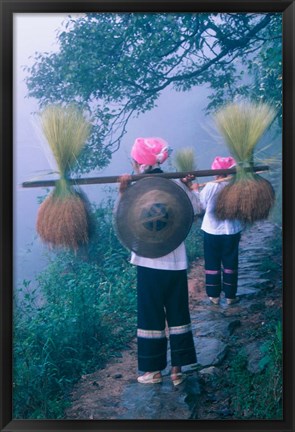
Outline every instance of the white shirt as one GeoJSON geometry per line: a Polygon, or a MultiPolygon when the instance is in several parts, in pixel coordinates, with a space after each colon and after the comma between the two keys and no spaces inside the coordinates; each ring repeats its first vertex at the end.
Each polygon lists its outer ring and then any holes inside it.
{"type": "Polygon", "coordinates": [[[215,215],[214,208],[215,210],[215,204],[218,193],[226,186],[226,182],[215,183],[210,181],[203,189],[201,192],[197,191],[194,191],[195,195],[199,198],[201,206],[205,212],[202,224],[201,229],[207,233],[216,235],[220,235],[224,234],[227,235],[231,234],[235,234],[241,231],[245,227],[238,219],[232,220],[218,220],[215,215]]]}
{"type": "MultiPolygon", "coordinates": [[[[132,252],[131,257],[130,263],[136,265],[155,269],[170,270],[182,270],[187,269],[188,265],[186,250],[184,242],[182,242],[175,250],[164,256],[156,258],[150,258],[142,257],[132,252]]],[[[175,180],[175,181],[187,194],[192,204],[193,208],[194,214],[200,213],[200,204],[197,196],[184,185],[181,181],[175,180]]]]}

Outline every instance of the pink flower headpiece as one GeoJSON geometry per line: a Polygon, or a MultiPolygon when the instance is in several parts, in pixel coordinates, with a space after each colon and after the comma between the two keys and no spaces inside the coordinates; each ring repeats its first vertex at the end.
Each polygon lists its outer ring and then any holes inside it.
{"type": "Polygon", "coordinates": [[[216,169],[227,169],[231,168],[236,165],[236,162],[234,158],[230,157],[224,157],[216,156],[211,166],[211,169],[215,170],[216,169]]]}
{"type": "Polygon", "coordinates": [[[169,148],[167,142],[161,138],[156,137],[152,137],[144,138],[141,137],[136,139],[131,150],[131,156],[137,163],[145,165],[152,166],[158,163],[160,164],[164,162],[168,158],[169,154],[169,148]]]}

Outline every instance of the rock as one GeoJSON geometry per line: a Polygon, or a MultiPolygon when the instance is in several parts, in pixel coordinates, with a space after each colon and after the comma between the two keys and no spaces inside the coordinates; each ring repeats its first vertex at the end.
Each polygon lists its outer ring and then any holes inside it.
{"type": "Polygon", "coordinates": [[[223,418],[226,417],[230,417],[234,414],[233,413],[230,409],[226,408],[225,408],[221,410],[217,410],[216,413],[220,415],[219,416],[223,418]]]}
{"type": "Polygon", "coordinates": [[[250,311],[251,313],[255,313],[255,312],[263,310],[265,307],[266,306],[262,303],[254,303],[250,305],[250,311]]]}
{"type": "Polygon", "coordinates": [[[184,390],[183,390],[187,395],[188,396],[196,396],[201,394],[201,388],[198,379],[194,376],[188,376],[186,380],[184,382],[184,390]]]}
{"type": "Polygon", "coordinates": [[[248,362],[247,367],[248,371],[252,373],[257,373],[261,372],[261,369],[259,365],[260,360],[264,357],[260,349],[263,343],[263,341],[256,341],[249,344],[245,347],[245,351],[248,358],[248,362]]]}
{"type": "Polygon", "coordinates": [[[119,373],[118,373],[114,375],[113,376],[114,379],[119,379],[123,377],[123,375],[119,373]]]}
{"type": "Polygon", "coordinates": [[[198,364],[205,367],[207,366],[218,365],[222,362],[227,352],[228,346],[218,339],[212,338],[203,337],[201,338],[195,338],[195,343],[197,355],[197,360],[198,364]]]}
{"type": "Polygon", "coordinates": [[[212,402],[210,403],[214,402],[213,403],[217,401],[218,400],[216,394],[208,393],[207,392],[206,398],[206,402],[212,402]]]}
{"type": "Polygon", "coordinates": [[[238,290],[238,295],[241,296],[248,296],[253,294],[257,294],[259,290],[257,287],[249,287],[249,283],[248,282],[247,286],[243,287],[239,287],[238,290]]]}
{"type": "Polygon", "coordinates": [[[189,406],[185,401],[187,394],[182,385],[181,388],[174,388],[169,377],[169,379],[164,379],[162,384],[151,385],[131,384],[125,388],[122,397],[122,405],[125,411],[125,412],[119,419],[148,419],[152,420],[165,419],[188,419],[191,414],[191,410],[189,406]]]}
{"type": "Polygon", "coordinates": [[[230,322],[227,329],[228,330],[228,334],[229,336],[232,335],[236,328],[240,327],[241,325],[241,321],[239,320],[235,320],[231,322],[230,322]]]}
{"type": "Polygon", "coordinates": [[[220,376],[222,372],[221,371],[220,369],[214,366],[211,366],[200,370],[199,373],[201,375],[208,375],[213,376],[215,375],[220,376]]]}
{"type": "Polygon", "coordinates": [[[210,317],[203,317],[205,321],[198,323],[195,327],[195,334],[197,337],[201,337],[208,336],[212,333],[215,337],[218,336],[222,337],[222,336],[226,335],[227,332],[228,322],[226,319],[219,320],[215,320],[213,321],[208,318],[210,317]]]}

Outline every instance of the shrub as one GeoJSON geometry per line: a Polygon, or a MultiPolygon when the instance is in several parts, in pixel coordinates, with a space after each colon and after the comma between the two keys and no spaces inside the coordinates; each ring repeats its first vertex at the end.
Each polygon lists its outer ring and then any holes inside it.
{"type": "Polygon", "coordinates": [[[197,258],[203,257],[203,235],[201,230],[200,229],[201,224],[201,220],[198,219],[197,221],[193,223],[192,227],[185,241],[186,248],[189,265],[190,264],[197,258]]]}
{"type": "Polygon", "coordinates": [[[232,364],[230,371],[230,382],[232,386],[230,390],[232,401],[232,406],[235,418],[240,419],[277,420],[282,419],[282,333],[280,321],[277,325],[271,338],[263,344],[261,348],[263,356],[259,364],[261,372],[254,374],[247,370],[247,358],[245,354],[241,353],[237,355],[232,364]]]}
{"type": "Polygon", "coordinates": [[[89,246],[77,254],[62,251],[52,254],[48,267],[38,276],[38,288],[32,292],[29,281],[24,281],[22,289],[23,293],[23,301],[15,301],[14,316],[14,418],[62,418],[64,410],[67,405],[67,394],[82,374],[89,373],[103,366],[108,358],[124,348],[127,341],[135,335],[135,315],[136,305],[135,282],[135,270],[128,262],[129,252],[121,248],[112,229],[110,208],[97,208],[96,213],[96,232],[89,246]]]}

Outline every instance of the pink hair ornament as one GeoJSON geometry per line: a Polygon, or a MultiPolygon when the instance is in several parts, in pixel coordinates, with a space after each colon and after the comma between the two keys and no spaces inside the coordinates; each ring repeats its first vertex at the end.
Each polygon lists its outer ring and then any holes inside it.
{"type": "Polygon", "coordinates": [[[131,156],[137,163],[152,166],[157,163],[161,164],[168,158],[169,154],[169,147],[167,142],[161,138],[157,137],[149,137],[145,138],[139,137],[135,141],[131,150],[131,156]]]}
{"type": "Polygon", "coordinates": [[[215,170],[216,169],[227,169],[231,168],[236,165],[236,162],[234,158],[230,157],[224,157],[216,156],[211,166],[211,169],[215,170]]]}

